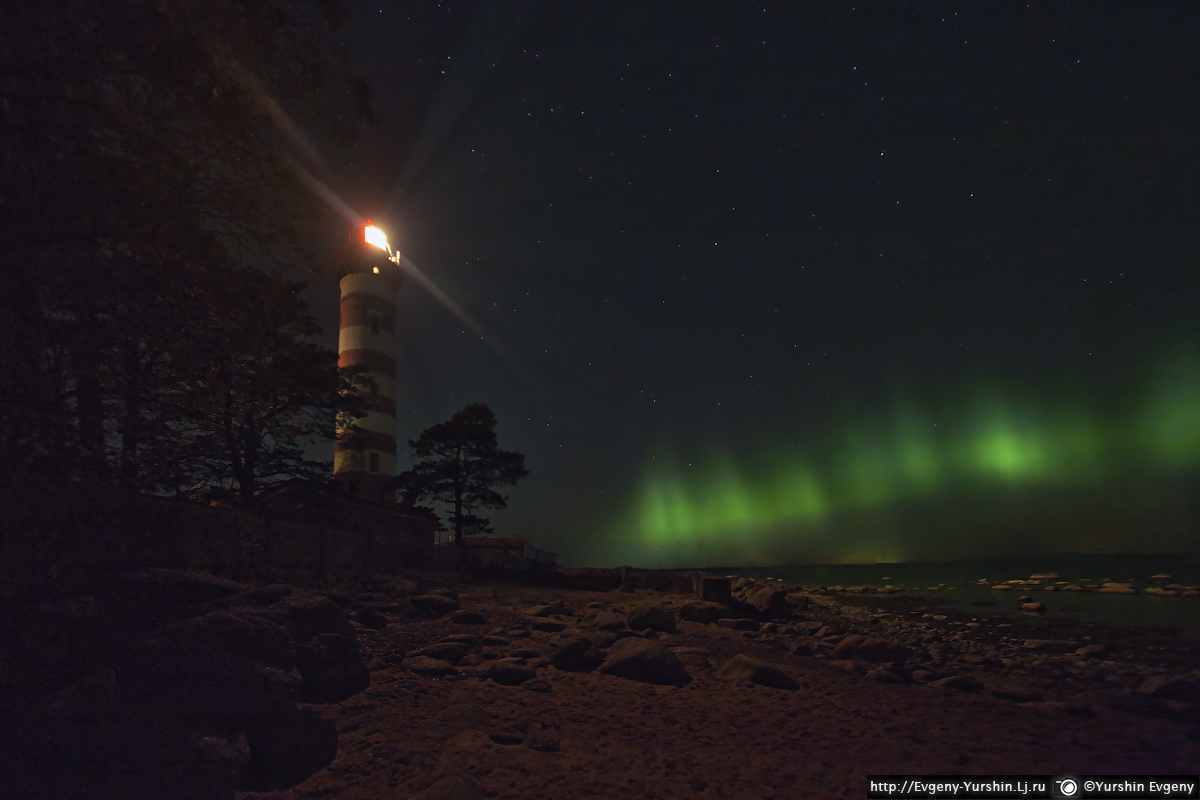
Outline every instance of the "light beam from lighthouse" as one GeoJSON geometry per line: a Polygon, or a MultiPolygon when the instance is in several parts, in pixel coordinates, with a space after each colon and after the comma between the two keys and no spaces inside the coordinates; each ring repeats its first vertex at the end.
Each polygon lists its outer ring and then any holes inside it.
{"type": "Polygon", "coordinates": [[[368,221],[365,227],[351,229],[349,252],[338,266],[340,293],[339,367],[360,365],[374,384],[369,390],[363,389],[366,415],[352,422],[363,432],[353,443],[344,438],[342,430],[335,444],[334,477],[350,494],[370,500],[395,502],[395,491],[388,488],[396,473],[395,296],[403,278],[400,267],[388,258],[390,249],[382,232],[368,221]]]}

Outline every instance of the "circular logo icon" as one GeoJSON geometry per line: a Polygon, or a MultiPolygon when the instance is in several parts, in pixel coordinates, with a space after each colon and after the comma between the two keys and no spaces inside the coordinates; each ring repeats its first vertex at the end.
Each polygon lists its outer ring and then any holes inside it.
{"type": "Polygon", "coordinates": [[[1064,779],[1059,782],[1059,789],[1062,796],[1067,797],[1074,797],[1078,792],[1079,787],[1076,781],[1072,779],[1064,779]]]}

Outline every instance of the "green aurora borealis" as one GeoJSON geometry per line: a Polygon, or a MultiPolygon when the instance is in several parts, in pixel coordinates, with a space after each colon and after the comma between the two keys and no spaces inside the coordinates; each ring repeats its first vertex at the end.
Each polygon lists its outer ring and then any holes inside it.
{"type": "Polygon", "coordinates": [[[1097,393],[1055,393],[1051,402],[1028,393],[979,388],[955,405],[896,400],[885,415],[858,414],[786,442],[748,453],[726,444],[713,444],[691,457],[661,451],[649,457],[633,512],[621,523],[618,538],[623,563],[665,567],[727,564],[846,563],[952,559],[1001,553],[1007,544],[1028,549],[1083,550],[1105,545],[1135,552],[1140,546],[1179,546],[1179,531],[1156,543],[1142,541],[1147,520],[1195,503],[1200,473],[1200,361],[1187,355],[1154,372],[1140,391],[1126,392],[1124,401],[1097,393]]]}

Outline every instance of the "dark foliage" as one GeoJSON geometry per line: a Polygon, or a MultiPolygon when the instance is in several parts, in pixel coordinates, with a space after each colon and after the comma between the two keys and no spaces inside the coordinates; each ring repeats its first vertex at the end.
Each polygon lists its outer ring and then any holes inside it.
{"type": "Polygon", "coordinates": [[[300,285],[283,277],[288,267],[312,261],[309,237],[321,212],[302,182],[292,155],[302,137],[347,137],[360,119],[372,120],[369,90],[346,72],[343,52],[332,36],[346,14],[335,0],[204,0],[132,0],[118,4],[54,1],[6,7],[0,27],[0,253],[0,454],[0,483],[11,489],[21,479],[118,483],[137,490],[172,491],[198,485],[236,484],[243,496],[276,475],[303,474],[302,437],[333,435],[340,379],[334,356],[310,343],[317,324],[297,296],[300,285]]]}
{"type": "Polygon", "coordinates": [[[504,509],[508,499],[496,491],[497,487],[514,484],[528,475],[523,454],[499,449],[495,432],[496,418],[486,404],[477,403],[466,406],[449,420],[426,429],[417,440],[409,440],[415,466],[397,477],[396,482],[407,503],[438,502],[449,505],[449,518],[453,523],[456,544],[461,545],[464,534],[479,534],[491,531],[490,520],[473,513],[477,509],[504,509]]]}

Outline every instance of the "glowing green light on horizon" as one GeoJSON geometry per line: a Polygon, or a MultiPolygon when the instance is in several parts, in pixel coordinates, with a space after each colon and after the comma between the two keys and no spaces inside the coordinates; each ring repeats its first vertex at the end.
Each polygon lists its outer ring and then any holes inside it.
{"type": "Polygon", "coordinates": [[[898,467],[908,486],[914,491],[923,492],[935,489],[940,485],[943,477],[943,469],[940,456],[933,441],[933,425],[910,411],[898,413],[895,425],[896,431],[896,456],[898,467]]]}
{"type": "Polygon", "coordinates": [[[1045,437],[1029,431],[1022,431],[1004,421],[997,421],[988,426],[973,443],[973,466],[1009,481],[1013,481],[1037,477],[1045,473],[1048,467],[1049,456],[1047,452],[1045,437]]]}
{"type": "Polygon", "coordinates": [[[1185,360],[1157,382],[1148,401],[1143,421],[1136,433],[1146,448],[1165,461],[1172,464],[1184,464],[1194,460],[1200,455],[1200,359],[1193,361],[1185,360]]]}
{"type": "MultiPolygon", "coordinates": [[[[1124,411],[1124,419],[1097,416],[1080,401],[1059,400],[1053,408],[1015,401],[994,392],[935,416],[919,414],[911,402],[897,408],[888,425],[873,430],[844,426],[839,445],[792,449],[742,463],[727,451],[716,450],[705,460],[694,460],[685,468],[661,458],[644,480],[629,547],[671,547],[676,552],[704,553],[707,546],[737,545],[746,553],[763,548],[762,537],[782,529],[792,538],[815,533],[842,512],[889,508],[896,502],[955,491],[957,486],[1090,486],[1120,467],[1130,471],[1200,465],[1200,371],[1189,361],[1155,384],[1139,411],[1124,411]]],[[[847,541],[840,557],[900,560],[898,547],[886,543],[847,541]]]]}
{"type": "Polygon", "coordinates": [[[805,463],[795,463],[780,471],[781,478],[768,490],[769,498],[766,507],[767,518],[778,519],[817,519],[823,517],[828,511],[829,506],[824,490],[815,473],[805,463]]]}
{"type": "Polygon", "coordinates": [[[718,520],[721,526],[736,527],[743,527],[754,523],[756,508],[759,504],[746,486],[738,467],[730,456],[721,454],[711,470],[708,479],[708,486],[700,504],[701,512],[704,518],[718,520]]]}

